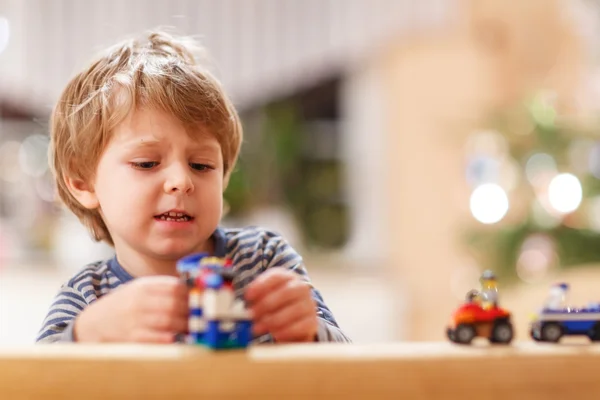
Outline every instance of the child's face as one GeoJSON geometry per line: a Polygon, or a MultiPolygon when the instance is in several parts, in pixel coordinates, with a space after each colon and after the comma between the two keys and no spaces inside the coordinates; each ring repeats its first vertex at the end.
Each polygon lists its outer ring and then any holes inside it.
{"type": "Polygon", "coordinates": [[[208,250],[208,240],[220,221],[222,209],[223,167],[221,148],[217,140],[212,136],[199,130],[192,139],[178,120],[165,113],[151,110],[139,110],[119,125],[99,161],[94,184],[94,191],[104,220],[112,236],[116,251],[126,253],[134,252],[144,256],[162,260],[175,260],[192,252],[208,250]]]}

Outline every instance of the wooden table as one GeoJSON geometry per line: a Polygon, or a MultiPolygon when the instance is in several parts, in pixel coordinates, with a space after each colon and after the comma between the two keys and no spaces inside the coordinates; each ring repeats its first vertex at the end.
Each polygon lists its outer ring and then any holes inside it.
{"type": "Polygon", "coordinates": [[[231,351],[214,353],[204,349],[184,346],[78,345],[41,345],[19,348],[0,348],[0,399],[185,399],[230,398],[286,399],[293,398],[379,398],[402,399],[562,399],[600,399],[600,346],[586,343],[553,345],[528,342],[516,343],[509,347],[491,347],[487,344],[464,347],[443,342],[437,343],[412,342],[370,345],[324,344],[267,346],[251,348],[247,351],[231,351]]]}

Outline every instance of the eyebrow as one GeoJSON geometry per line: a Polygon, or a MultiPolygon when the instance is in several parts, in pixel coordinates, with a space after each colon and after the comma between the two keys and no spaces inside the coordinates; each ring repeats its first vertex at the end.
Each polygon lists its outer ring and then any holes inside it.
{"type": "Polygon", "coordinates": [[[159,140],[153,139],[143,139],[139,140],[129,141],[124,144],[124,148],[125,147],[129,149],[133,148],[146,147],[158,146],[161,142],[159,140]]]}
{"type": "MultiPolygon", "coordinates": [[[[132,150],[141,148],[145,148],[160,147],[162,141],[152,138],[142,138],[141,140],[137,140],[128,142],[124,144],[124,148],[128,150],[132,150]]],[[[218,144],[211,142],[196,142],[190,146],[195,151],[202,150],[206,150],[219,151],[218,144]]]]}

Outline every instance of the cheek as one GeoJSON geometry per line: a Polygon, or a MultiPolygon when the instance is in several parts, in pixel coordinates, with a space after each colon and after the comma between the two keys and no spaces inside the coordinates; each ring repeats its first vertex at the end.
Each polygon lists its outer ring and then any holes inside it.
{"type": "Polygon", "coordinates": [[[197,195],[200,200],[203,204],[203,208],[206,210],[210,210],[210,213],[213,214],[217,213],[220,215],[222,207],[223,199],[223,181],[217,177],[209,181],[201,182],[196,188],[197,195]]]}
{"type": "Polygon", "coordinates": [[[128,208],[127,203],[131,200],[127,193],[120,189],[119,185],[114,181],[112,185],[109,181],[103,184],[101,182],[96,189],[98,198],[103,215],[109,222],[117,218],[121,218],[123,212],[128,208]]]}
{"type": "Polygon", "coordinates": [[[207,182],[202,182],[196,189],[198,193],[203,199],[204,201],[217,204],[222,201],[222,197],[223,183],[221,179],[211,178],[211,180],[207,182]]]}
{"type": "Polygon", "coordinates": [[[103,213],[109,221],[118,218],[123,219],[131,216],[131,212],[142,208],[142,199],[148,197],[143,192],[143,188],[136,180],[128,179],[127,171],[99,171],[96,183],[96,193],[103,213]]]}

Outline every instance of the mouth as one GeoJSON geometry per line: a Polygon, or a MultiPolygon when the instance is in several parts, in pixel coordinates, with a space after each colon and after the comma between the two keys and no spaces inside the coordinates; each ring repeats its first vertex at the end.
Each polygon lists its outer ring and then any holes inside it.
{"type": "Polygon", "coordinates": [[[193,220],[195,218],[182,211],[170,211],[159,215],[154,216],[154,220],[155,219],[159,221],[182,222],[188,222],[193,220]]]}

